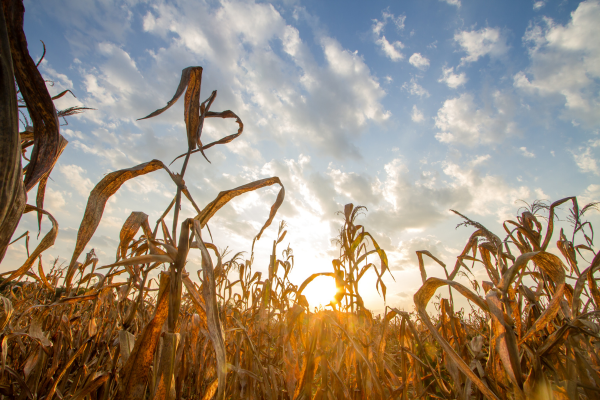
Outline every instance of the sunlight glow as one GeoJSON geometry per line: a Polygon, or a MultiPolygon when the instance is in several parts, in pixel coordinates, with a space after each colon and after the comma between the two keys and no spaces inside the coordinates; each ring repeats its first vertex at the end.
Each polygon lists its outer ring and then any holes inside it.
{"type": "Polygon", "coordinates": [[[325,276],[320,276],[310,283],[303,292],[310,305],[311,308],[320,306],[324,307],[333,301],[336,291],[335,281],[333,278],[325,276]]]}

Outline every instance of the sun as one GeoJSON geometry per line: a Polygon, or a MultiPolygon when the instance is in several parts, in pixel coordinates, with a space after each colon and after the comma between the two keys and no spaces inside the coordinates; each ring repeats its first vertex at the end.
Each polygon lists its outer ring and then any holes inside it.
{"type": "Polygon", "coordinates": [[[309,303],[311,308],[320,306],[324,307],[334,300],[334,297],[337,292],[335,281],[332,277],[324,276],[319,276],[312,281],[305,289],[302,294],[306,296],[306,298],[309,303]]]}

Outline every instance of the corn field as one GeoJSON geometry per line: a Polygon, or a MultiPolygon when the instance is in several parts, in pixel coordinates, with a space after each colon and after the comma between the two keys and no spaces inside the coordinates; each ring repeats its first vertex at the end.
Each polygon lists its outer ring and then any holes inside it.
{"type": "Polygon", "coordinates": [[[585,220],[586,213],[598,209],[596,202],[580,207],[575,196],[548,203],[536,201],[503,225],[503,238],[455,210],[460,223],[474,231],[451,269],[427,250],[416,252],[423,283],[414,295],[415,313],[388,306],[380,317],[366,309],[358,284],[368,270],[377,274],[376,290],[385,300],[387,288],[383,279],[390,272],[386,252],[356,219],[366,208],[348,203],[340,213],[343,224],[335,241],[340,251],[330,271],[314,274],[298,286],[288,279],[295,262],[292,248],[280,246],[287,232],[283,220],[279,225],[266,276],[254,271],[254,253],[228,256],[209,239],[208,221],[234,197],[268,186],[281,187],[255,243],[272,223],[285,196],[284,184],[275,176],[221,192],[212,202],[200,209],[186,187],[184,176],[193,155],[199,152],[208,161],[207,149],[232,142],[243,133],[243,122],[233,111],[211,112],[217,91],[201,102],[202,67],[184,68],[175,94],[166,106],[141,119],[149,119],[167,111],[183,94],[187,147],[180,172],[171,171],[165,163],[155,160],[108,174],[91,190],[69,265],[43,265],[41,255],[54,244],[59,230],[58,221],[43,208],[46,183],[67,142],[60,133],[59,118],[90,110],[84,107],[56,110],[53,102],[68,92],[51,97],[36,64],[29,54],[23,27],[23,0],[2,0],[0,91],[0,262],[11,244],[28,236],[11,240],[23,213],[34,212],[53,226],[23,263],[0,276],[0,397],[4,399],[129,399],[316,399],[600,399],[600,293],[594,273],[600,268],[600,258],[594,249],[592,225],[585,220]],[[102,264],[93,251],[82,255],[101,220],[106,203],[126,181],[163,169],[174,183],[173,201],[156,222],[141,211],[133,212],[123,224],[114,264],[102,264]],[[318,276],[334,278],[338,292],[328,306],[312,313],[303,291],[318,276]],[[202,142],[203,125],[210,118],[233,119],[238,131],[208,145],[202,142]],[[567,207],[573,232],[554,232],[558,206],[567,207]],[[425,256],[444,270],[445,279],[427,276],[425,256]],[[184,200],[193,206],[197,216],[181,220],[179,211],[184,200]],[[434,317],[426,311],[431,300],[442,287],[447,287],[447,298],[437,297],[434,317]],[[471,271],[483,266],[490,280],[476,281],[471,271]],[[468,312],[454,305],[457,295],[466,298],[472,309],[468,312]],[[188,262],[192,251],[201,255],[201,267],[188,262]],[[37,186],[35,206],[28,203],[27,193],[37,186]],[[562,257],[547,251],[553,237],[562,257]],[[164,218],[172,215],[173,225],[168,227],[164,218]],[[27,159],[25,149],[33,147],[27,159]]]}

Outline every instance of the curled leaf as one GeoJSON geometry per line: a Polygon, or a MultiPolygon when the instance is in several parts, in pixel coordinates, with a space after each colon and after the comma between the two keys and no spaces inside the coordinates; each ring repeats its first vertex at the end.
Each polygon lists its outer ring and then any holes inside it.
{"type": "Polygon", "coordinates": [[[11,54],[11,46],[7,29],[7,22],[12,25],[16,21],[12,21],[12,14],[6,10],[0,17],[0,105],[0,124],[2,131],[0,138],[0,174],[1,178],[0,191],[0,261],[2,261],[11,238],[19,222],[26,203],[26,197],[22,178],[21,153],[21,145],[18,128],[18,119],[17,96],[14,83],[14,77],[13,62],[11,54]],[[7,13],[10,21],[4,20],[7,13]]]}
{"type": "Polygon", "coordinates": [[[150,239],[152,235],[148,221],[148,215],[142,212],[132,212],[123,225],[120,234],[120,241],[117,253],[116,261],[125,257],[129,244],[133,239],[137,233],[140,227],[143,227],[146,237],[150,239]]]}
{"type": "Polygon", "coordinates": [[[498,400],[498,398],[486,384],[479,378],[441,335],[431,321],[427,313],[426,308],[429,301],[439,287],[446,285],[450,286],[458,291],[485,311],[489,311],[486,302],[467,288],[457,282],[430,277],[424,283],[414,296],[414,301],[418,312],[423,322],[447,354],[457,366],[479,389],[488,399],[498,400]]]}
{"type": "Polygon", "coordinates": [[[25,206],[25,213],[33,211],[37,211],[39,213],[46,214],[52,222],[52,228],[43,238],[22,266],[18,269],[12,272],[0,285],[0,289],[6,286],[11,281],[19,278],[29,270],[35,261],[44,251],[53,246],[58,234],[58,224],[52,215],[45,211],[30,205],[25,206]]]}
{"type": "Polygon", "coordinates": [[[285,196],[285,189],[278,177],[272,177],[252,182],[230,190],[220,192],[216,199],[207,205],[194,219],[200,222],[200,226],[203,228],[217,211],[231,200],[236,197],[242,194],[259,189],[263,187],[279,184],[281,187],[276,200],[272,206],[270,212],[269,217],[261,229],[256,238],[259,239],[264,230],[270,225],[278,209],[282,203],[285,196]]]}
{"type": "Polygon", "coordinates": [[[152,161],[138,165],[134,167],[113,172],[105,176],[94,188],[90,194],[86,207],[83,218],[78,231],[76,244],[71,261],[69,265],[65,279],[66,286],[70,288],[72,278],[75,271],[75,266],[78,258],[93,235],[101,220],[106,203],[111,196],[116,193],[125,182],[133,178],[164,168],[164,164],[158,160],[152,160],[152,161]]]}

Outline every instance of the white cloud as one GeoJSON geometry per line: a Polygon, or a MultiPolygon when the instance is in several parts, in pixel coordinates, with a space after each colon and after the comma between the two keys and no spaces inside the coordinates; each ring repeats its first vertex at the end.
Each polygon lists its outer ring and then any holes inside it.
{"type": "Polygon", "coordinates": [[[468,55],[462,58],[461,59],[462,63],[473,62],[486,55],[490,55],[490,57],[498,57],[506,53],[508,49],[506,42],[506,38],[503,36],[498,28],[491,28],[487,27],[479,30],[467,31],[460,31],[454,35],[454,39],[468,55]]]}
{"type": "Polygon", "coordinates": [[[330,168],[328,174],[333,183],[333,186],[337,194],[343,196],[349,200],[361,205],[369,204],[373,205],[379,203],[380,199],[377,193],[377,181],[366,175],[352,172],[345,172],[339,169],[330,168]]]}
{"type": "Polygon", "coordinates": [[[94,186],[94,185],[90,179],[84,176],[86,174],[86,170],[79,166],[75,165],[65,165],[59,164],[58,168],[60,172],[64,175],[68,182],[78,193],[87,198],[94,186]]]}
{"type": "MultiPolygon", "coordinates": [[[[410,229],[424,229],[450,217],[449,209],[456,209],[468,214],[494,216],[500,221],[513,208],[514,202],[519,199],[530,200],[538,194],[526,186],[512,187],[500,176],[480,173],[477,165],[464,166],[448,161],[442,162],[442,170],[431,169],[421,171],[420,179],[411,178],[408,167],[399,159],[395,159],[385,165],[385,178],[381,180],[378,190],[383,201],[378,206],[369,208],[370,212],[367,216],[368,222],[367,226],[374,226],[374,231],[392,233],[410,229]]],[[[489,157],[483,156],[481,162],[489,157]]]]}
{"type": "Polygon", "coordinates": [[[457,7],[460,8],[461,4],[461,0],[439,0],[446,2],[446,3],[457,7]]]}
{"type": "Polygon", "coordinates": [[[415,95],[420,97],[424,97],[426,98],[430,96],[429,92],[424,88],[420,85],[417,82],[416,78],[412,77],[410,83],[406,82],[403,84],[402,89],[408,91],[411,95],[415,95]]]}
{"type": "Polygon", "coordinates": [[[545,5],[545,0],[534,1],[533,8],[534,10],[538,10],[544,7],[545,5]]]}
{"type": "MultiPolygon", "coordinates": [[[[260,169],[260,177],[277,175],[286,183],[286,202],[281,217],[305,227],[304,215],[311,214],[321,221],[334,221],[330,231],[324,233],[335,235],[335,231],[339,226],[335,215],[348,201],[368,207],[365,225],[370,232],[379,232],[388,239],[401,232],[418,232],[453,216],[447,209],[457,209],[469,214],[494,216],[498,218],[512,208],[515,199],[529,200],[536,194],[525,186],[512,187],[499,176],[480,173],[478,165],[489,159],[490,155],[481,155],[464,165],[444,160],[436,166],[422,165],[415,176],[403,160],[396,158],[386,163],[381,171],[373,171],[373,174],[352,171],[340,166],[330,166],[325,174],[311,171],[310,162],[303,162],[303,155],[296,160],[272,160],[260,169]]],[[[272,197],[260,195],[255,199],[245,203],[245,214],[261,207],[267,209],[272,197]]],[[[233,220],[241,218],[241,214],[233,220]]],[[[389,243],[383,248],[388,249],[389,243]]]]}
{"type": "Polygon", "coordinates": [[[499,141],[516,133],[516,127],[512,119],[515,110],[514,103],[508,95],[497,91],[492,95],[493,107],[479,108],[475,105],[473,95],[466,93],[458,97],[446,100],[435,118],[435,126],[441,130],[435,135],[439,141],[447,143],[456,142],[471,146],[499,141]]]}
{"type": "Polygon", "coordinates": [[[471,166],[479,165],[479,164],[483,163],[491,158],[492,157],[488,154],[484,155],[481,155],[474,158],[470,163],[471,166]]]}
{"type": "Polygon", "coordinates": [[[65,0],[62,7],[56,7],[48,3],[39,3],[36,12],[52,17],[54,23],[59,22],[66,31],[65,35],[72,50],[78,58],[82,58],[88,55],[92,50],[88,45],[100,37],[117,42],[122,41],[127,33],[131,33],[131,24],[134,14],[131,9],[141,1],[137,0],[127,0],[123,2],[113,0],[93,2],[83,2],[79,0],[65,0]]]}
{"type": "MultiPolygon", "coordinates": [[[[448,252],[446,246],[437,238],[431,235],[412,237],[411,239],[401,241],[398,245],[399,260],[394,264],[398,264],[393,270],[405,270],[414,268],[418,268],[418,259],[416,255],[416,251],[428,251],[436,257],[443,259],[442,255],[447,255],[448,252]]],[[[405,293],[401,292],[396,295],[405,298],[405,293]]],[[[409,295],[412,301],[412,294],[409,295]]]]}
{"type": "Polygon", "coordinates": [[[93,121],[102,126],[121,121],[133,122],[138,118],[142,117],[144,112],[152,107],[153,100],[159,93],[153,86],[153,82],[146,80],[140,71],[137,64],[131,57],[129,53],[113,43],[101,42],[96,45],[97,53],[101,62],[97,65],[80,69],[84,85],[88,95],[82,102],[88,107],[96,108],[97,111],[83,113],[83,117],[93,121]]]}
{"type": "Polygon", "coordinates": [[[528,151],[526,147],[520,147],[519,149],[522,155],[529,158],[534,158],[535,156],[535,154],[531,152],[528,151]]]}
{"type": "MultiPolygon", "coordinates": [[[[219,94],[215,107],[221,105],[238,113],[244,122],[245,131],[254,135],[244,134],[229,146],[210,149],[209,159],[224,148],[243,158],[257,160],[256,152],[246,151],[262,140],[276,140],[283,146],[285,142],[306,145],[339,158],[359,158],[361,153],[353,143],[370,122],[382,123],[391,115],[380,102],[386,94],[360,54],[344,49],[338,41],[315,28],[317,53],[301,39],[298,29],[288,24],[279,12],[270,4],[235,1],[216,5],[194,2],[184,2],[177,6],[161,3],[153,5],[144,18],[143,26],[148,35],[161,37],[168,45],[150,51],[143,63],[115,44],[101,43],[97,52],[105,60],[94,69],[85,70],[86,85],[90,100],[89,105],[100,110],[89,117],[99,124],[131,122],[145,128],[152,126],[150,121],[133,121],[164,105],[177,86],[181,65],[200,65],[204,67],[203,93],[216,88],[219,94]],[[273,43],[280,43],[284,54],[274,50],[273,43]]],[[[184,131],[181,114],[171,110],[151,121],[155,123],[168,123],[184,131]]],[[[183,143],[184,135],[164,146],[151,148],[155,151],[171,155],[177,145],[183,143]]],[[[384,22],[392,21],[397,27],[402,25],[404,18],[384,15],[384,22]]],[[[88,152],[97,152],[89,142],[78,146],[88,152]]],[[[173,109],[181,110],[181,100],[173,109]]]]}
{"type": "Polygon", "coordinates": [[[65,136],[69,138],[73,138],[77,139],[84,140],[84,136],[82,132],[80,131],[74,131],[70,129],[66,128],[62,128],[64,129],[61,129],[61,133],[65,136]]]}
{"type": "Polygon", "coordinates": [[[583,146],[579,147],[578,152],[572,151],[571,152],[577,165],[582,172],[587,173],[592,173],[596,175],[600,175],[600,167],[596,157],[594,149],[600,147],[600,140],[589,140],[587,146],[583,146]]]}
{"type": "Polygon", "coordinates": [[[514,86],[530,93],[534,93],[551,98],[559,99],[565,108],[561,116],[567,120],[574,120],[575,124],[582,122],[588,127],[600,125],[600,39],[600,23],[600,3],[596,1],[583,1],[571,15],[571,20],[565,25],[556,24],[552,19],[545,18],[542,25],[531,25],[522,39],[528,45],[532,63],[528,69],[514,75],[514,86]]]}
{"type": "Polygon", "coordinates": [[[396,41],[391,43],[387,40],[385,36],[382,36],[376,39],[375,43],[379,45],[384,54],[393,61],[398,61],[403,60],[404,56],[400,50],[405,47],[400,41],[396,41]]]}
{"type": "Polygon", "coordinates": [[[47,187],[45,194],[44,204],[44,208],[53,212],[60,210],[66,203],[62,192],[58,190],[55,190],[50,187],[47,187]]]}
{"type": "Polygon", "coordinates": [[[142,162],[138,160],[133,160],[117,147],[96,145],[89,145],[78,140],[73,140],[73,147],[82,151],[87,154],[92,154],[97,156],[109,164],[111,168],[118,169],[127,168],[133,166],[130,165],[142,162]]]}
{"type": "Polygon", "coordinates": [[[578,196],[578,200],[580,207],[590,203],[600,201],[600,185],[596,184],[590,184],[586,189],[582,195],[578,196]]]}
{"type": "MultiPolygon", "coordinates": [[[[73,81],[66,75],[58,72],[53,68],[52,68],[46,58],[44,59],[40,65],[40,69],[44,77],[47,81],[46,86],[50,95],[55,96],[66,90],[73,90],[73,81]]],[[[70,93],[66,93],[62,98],[53,101],[58,111],[71,107],[84,106],[77,98],[72,95],[73,91],[70,93]]]]}
{"type": "Polygon", "coordinates": [[[455,74],[453,66],[448,68],[442,67],[443,75],[437,82],[445,82],[448,87],[456,89],[458,87],[466,83],[467,79],[465,73],[455,74]]]}
{"type": "Polygon", "coordinates": [[[424,116],[422,112],[418,109],[416,105],[413,105],[411,116],[412,121],[418,123],[424,121],[424,116]]]}
{"type": "Polygon", "coordinates": [[[159,181],[157,180],[155,175],[142,175],[128,181],[125,185],[131,192],[135,193],[144,194],[155,193],[164,194],[168,197],[173,197],[169,190],[159,181]]]}
{"type": "Polygon", "coordinates": [[[387,10],[382,12],[382,20],[373,19],[372,30],[374,41],[380,48],[387,57],[394,61],[401,61],[405,56],[400,52],[404,47],[403,43],[399,41],[390,42],[383,34],[383,31],[389,20],[392,21],[398,30],[404,29],[404,22],[406,17],[403,15],[396,17],[387,10]]]}
{"type": "Polygon", "coordinates": [[[48,59],[43,59],[40,65],[40,68],[45,76],[45,78],[52,82],[46,82],[49,87],[49,92],[55,92],[50,94],[53,96],[64,90],[69,89],[73,89],[73,83],[71,79],[69,79],[67,75],[58,72],[53,68],[49,64],[48,59]],[[60,85],[57,88],[56,85],[60,85]]]}
{"type": "Polygon", "coordinates": [[[395,16],[387,10],[386,10],[382,12],[383,20],[387,23],[388,20],[391,20],[394,24],[397,30],[403,30],[405,26],[405,24],[406,16],[404,15],[395,16]]]}
{"type": "Polygon", "coordinates": [[[512,187],[501,177],[497,175],[483,175],[475,168],[470,169],[462,168],[458,165],[447,161],[444,168],[444,173],[453,178],[452,187],[457,188],[463,188],[469,191],[472,199],[465,211],[471,213],[478,215],[495,215],[498,221],[504,221],[509,213],[512,212],[515,201],[522,199],[527,200],[537,197],[540,193],[540,189],[531,190],[526,186],[512,187]]]}
{"type": "Polygon", "coordinates": [[[415,67],[422,70],[426,70],[429,67],[430,63],[429,59],[423,56],[419,53],[414,53],[409,59],[409,63],[415,67]]]}

